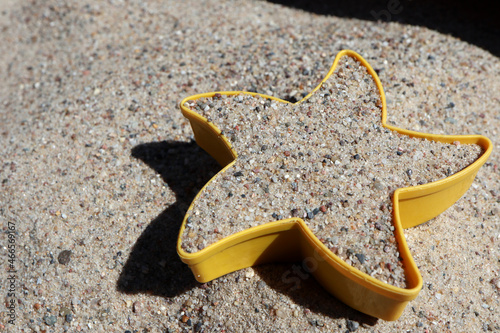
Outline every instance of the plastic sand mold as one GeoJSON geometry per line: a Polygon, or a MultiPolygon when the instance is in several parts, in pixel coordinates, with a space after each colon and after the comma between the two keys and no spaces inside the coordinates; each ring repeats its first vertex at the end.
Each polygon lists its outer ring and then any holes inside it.
{"type": "Polygon", "coordinates": [[[180,104],[183,115],[189,119],[198,144],[220,163],[224,168],[205,185],[195,198],[183,221],[178,240],[177,251],[182,261],[188,265],[199,282],[207,282],[234,271],[263,263],[308,261],[315,264],[310,271],[325,289],[337,298],[351,307],[369,315],[386,320],[395,320],[399,318],[408,302],[415,299],[422,287],[422,277],[411,255],[402,230],[419,225],[435,217],[455,203],[469,188],[479,169],[486,161],[492,150],[492,143],[488,138],[478,135],[438,135],[423,133],[397,128],[386,124],[387,113],[385,97],[381,83],[377,75],[370,65],[358,54],[347,49],[338,53],[330,70],[320,84],[297,104],[306,100],[315,93],[334,72],[341,57],[349,56],[359,61],[373,78],[380,95],[381,105],[381,125],[388,129],[410,137],[427,139],[448,144],[458,142],[465,144],[478,144],[483,150],[481,156],[468,166],[455,174],[431,183],[398,189],[393,194],[393,214],[394,236],[397,241],[399,254],[402,260],[406,284],[405,288],[396,287],[364,273],[348,264],[331,251],[319,240],[303,220],[298,217],[289,218],[254,226],[226,237],[194,253],[189,253],[182,248],[182,236],[189,218],[189,213],[202,192],[217,176],[231,168],[238,156],[229,141],[215,125],[186,106],[187,101],[222,95],[233,95],[244,94],[273,100],[279,103],[290,103],[278,98],[255,93],[237,91],[204,93],[185,98],[180,104]]]}

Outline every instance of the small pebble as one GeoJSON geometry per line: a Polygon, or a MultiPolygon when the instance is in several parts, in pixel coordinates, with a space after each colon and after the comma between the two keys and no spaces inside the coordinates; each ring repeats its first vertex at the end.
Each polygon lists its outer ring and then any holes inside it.
{"type": "Polygon", "coordinates": [[[376,180],[376,182],[375,180],[373,184],[375,188],[375,189],[380,190],[384,190],[385,187],[384,186],[381,181],[376,180]]]}
{"type": "Polygon", "coordinates": [[[264,281],[260,280],[257,282],[257,288],[262,289],[266,287],[266,283],[264,281]]]}
{"type": "Polygon", "coordinates": [[[59,311],[59,315],[64,317],[65,316],[72,313],[71,309],[70,309],[67,307],[62,307],[59,311]]]}
{"type": "Polygon", "coordinates": [[[70,250],[64,250],[60,252],[58,256],[58,262],[63,265],[67,265],[70,261],[71,259],[72,251],[70,250]]]}
{"type": "Polygon", "coordinates": [[[249,268],[248,268],[245,273],[245,277],[248,279],[250,279],[250,278],[254,277],[255,273],[253,269],[249,268]]]}
{"type": "Polygon", "coordinates": [[[500,290],[500,278],[494,278],[490,280],[490,282],[494,288],[496,288],[499,292],[500,290]]]}
{"type": "Polygon", "coordinates": [[[201,332],[203,327],[203,322],[200,321],[198,322],[194,325],[194,331],[197,332],[201,332]]]}
{"type": "Polygon", "coordinates": [[[358,322],[347,319],[347,328],[349,332],[353,332],[357,330],[359,328],[359,324],[358,322]]]}
{"type": "Polygon", "coordinates": [[[51,326],[55,325],[55,324],[57,321],[57,317],[53,315],[45,315],[43,318],[44,321],[46,325],[51,326]]]}
{"type": "Polygon", "coordinates": [[[286,316],[286,312],[281,308],[277,308],[275,312],[277,317],[281,318],[285,318],[286,316]]]}
{"type": "Polygon", "coordinates": [[[361,264],[364,264],[365,260],[365,255],[363,254],[357,254],[354,256],[356,256],[361,264]]]}
{"type": "Polygon", "coordinates": [[[136,301],[133,303],[132,310],[134,313],[139,313],[144,309],[144,305],[143,302],[139,301],[136,301]]]}

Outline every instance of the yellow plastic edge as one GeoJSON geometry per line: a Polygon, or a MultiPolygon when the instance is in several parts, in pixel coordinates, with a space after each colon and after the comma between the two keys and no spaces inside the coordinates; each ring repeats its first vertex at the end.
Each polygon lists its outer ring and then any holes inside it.
{"type": "MultiPolygon", "coordinates": [[[[328,73],[317,87],[296,104],[306,100],[332,75],[341,57],[348,56],[356,58],[367,70],[374,79],[380,94],[382,105],[382,126],[405,135],[446,143],[479,144],[484,151],[480,158],[466,168],[451,176],[438,181],[418,186],[396,189],[393,198],[393,210],[394,232],[398,242],[400,255],[403,259],[407,288],[400,288],[390,285],[372,277],[347,264],[326,248],[309,229],[303,220],[295,218],[273,222],[251,228],[229,236],[195,253],[187,253],[182,248],[182,237],[189,214],[185,216],[179,232],[177,251],[182,261],[189,265],[196,279],[200,282],[206,282],[240,269],[267,262],[286,261],[301,261],[307,264],[315,278],[333,295],[348,305],[366,314],[386,320],[395,320],[399,318],[407,303],[417,296],[422,287],[422,278],[408,248],[402,229],[422,224],[445,210],[461,197],[470,186],[479,168],[485,163],[492,151],[492,142],[482,135],[438,135],[423,133],[397,128],[386,123],[387,115],[386,101],[382,85],[375,71],[359,54],[350,50],[344,50],[338,53],[328,73]]],[[[290,102],[271,96],[255,93],[239,91],[223,91],[199,94],[187,97],[181,101],[180,106],[183,115],[190,121],[197,143],[217,160],[224,167],[219,173],[225,172],[235,161],[237,154],[218,128],[203,117],[185,106],[186,102],[204,97],[212,97],[216,94],[227,95],[247,94],[286,103],[290,102]]],[[[189,212],[201,193],[212,180],[210,180],[196,196],[188,210],[189,212]]]]}

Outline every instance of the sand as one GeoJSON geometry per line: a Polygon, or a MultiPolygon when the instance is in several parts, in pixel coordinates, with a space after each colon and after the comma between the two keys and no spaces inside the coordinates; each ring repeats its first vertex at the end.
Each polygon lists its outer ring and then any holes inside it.
{"type": "Polygon", "coordinates": [[[500,223],[499,218],[498,129],[500,125],[500,60],[477,46],[422,26],[318,15],[261,1],[206,1],[120,2],[62,2],[51,0],[43,2],[2,2],[0,9],[0,145],[0,200],[2,292],[8,306],[0,314],[0,330],[7,332],[96,332],[163,332],[352,331],[364,332],[411,331],[466,331],[499,330],[500,223]],[[424,279],[424,288],[396,322],[385,322],[360,314],[329,295],[298,265],[278,264],[245,269],[200,286],[179,259],[174,249],[181,221],[195,194],[219,168],[192,140],[192,133],[177,104],[186,96],[206,91],[229,90],[255,91],[293,100],[310,91],[324,76],[338,50],[351,48],[364,56],[379,73],[388,101],[388,123],[417,131],[452,134],[480,133],[494,140],[494,151],[465,196],[443,214],[423,225],[405,231],[406,239],[424,279]],[[15,256],[9,263],[8,239],[15,239],[15,256]],[[290,283],[290,277],[296,277],[300,283],[290,283]],[[12,264],[15,278],[9,279],[12,264]],[[9,313],[15,314],[13,327],[9,313]]]}

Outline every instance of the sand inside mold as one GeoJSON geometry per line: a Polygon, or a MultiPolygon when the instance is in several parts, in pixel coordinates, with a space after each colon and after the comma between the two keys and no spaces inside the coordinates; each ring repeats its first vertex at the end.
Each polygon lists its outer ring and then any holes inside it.
{"type": "Polygon", "coordinates": [[[333,74],[311,98],[297,105],[283,103],[243,94],[232,96],[219,95],[188,102],[187,106],[213,122],[229,140],[238,154],[237,162],[224,173],[219,173],[203,190],[193,204],[182,238],[182,248],[188,252],[196,252],[230,235],[258,225],[292,217],[301,217],[318,238],[335,254],[350,265],[380,280],[399,287],[405,288],[405,276],[393,231],[392,210],[392,195],[395,189],[423,184],[444,178],[461,170],[478,158],[482,151],[478,145],[445,144],[406,136],[381,127],[381,101],[375,82],[363,66],[353,58],[344,56],[333,74]]]}

